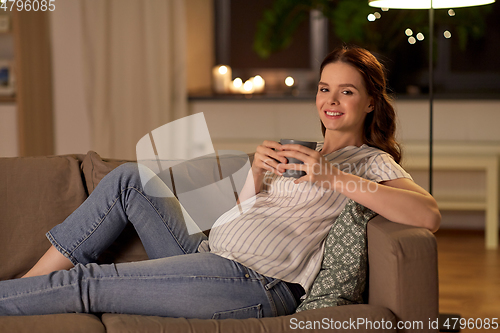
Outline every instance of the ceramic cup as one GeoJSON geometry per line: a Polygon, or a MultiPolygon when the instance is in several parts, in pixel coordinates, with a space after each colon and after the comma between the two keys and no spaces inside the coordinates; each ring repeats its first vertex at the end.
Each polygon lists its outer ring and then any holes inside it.
{"type": "MultiPolygon", "coordinates": [[[[291,139],[281,139],[279,143],[283,145],[286,144],[297,144],[302,145],[311,149],[316,149],[317,142],[303,141],[291,139]]],[[[307,174],[303,171],[297,170],[286,170],[283,174],[284,177],[290,177],[299,178],[307,174]]],[[[294,158],[287,158],[289,164],[290,163],[299,164],[303,164],[303,162],[294,158]]]]}

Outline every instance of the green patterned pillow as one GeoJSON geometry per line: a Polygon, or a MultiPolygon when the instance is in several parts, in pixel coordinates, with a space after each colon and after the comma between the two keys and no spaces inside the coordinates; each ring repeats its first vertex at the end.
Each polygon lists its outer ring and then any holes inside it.
{"type": "Polygon", "coordinates": [[[310,289],[310,293],[297,309],[297,312],[340,305],[363,303],[362,295],[365,289],[367,274],[367,259],[366,230],[367,222],[377,214],[354,201],[350,200],[334,223],[326,239],[322,266],[310,289]]]}

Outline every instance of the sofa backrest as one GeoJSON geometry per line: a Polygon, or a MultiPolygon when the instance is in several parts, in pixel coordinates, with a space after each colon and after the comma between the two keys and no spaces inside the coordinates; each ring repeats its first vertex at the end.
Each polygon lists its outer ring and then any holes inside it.
{"type": "Polygon", "coordinates": [[[79,206],[85,199],[87,195],[80,170],[80,165],[85,155],[65,155],[63,156],[11,158],[0,158],[0,280],[18,277],[27,271],[39,258],[50,245],[46,239],[44,234],[54,226],[61,222],[79,206]]]}
{"type": "MultiPolygon", "coordinates": [[[[97,185],[104,176],[119,165],[131,161],[101,158],[95,151],[90,151],[85,155],[69,155],[41,157],[0,158],[0,280],[10,279],[20,277],[30,269],[50,246],[44,234],[69,216],[94,190],[97,185]]],[[[129,224],[117,240],[99,258],[98,263],[137,261],[147,259],[146,253],[133,227],[129,224]]],[[[175,173],[179,179],[183,177],[186,181],[181,181],[189,188],[202,177],[212,182],[217,181],[214,177],[219,175],[217,164],[207,159],[202,158],[175,167],[175,173]]],[[[241,167],[241,158],[237,158],[232,164],[224,160],[218,160],[225,170],[220,170],[224,174],[232,173],[232,169],[241,167]]],[[[254,155],[249,155],[251,164],[254,155]]]]}

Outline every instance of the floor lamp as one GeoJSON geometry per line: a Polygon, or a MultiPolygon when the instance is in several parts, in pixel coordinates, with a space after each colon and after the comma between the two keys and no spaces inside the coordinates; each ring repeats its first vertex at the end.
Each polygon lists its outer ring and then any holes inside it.
{"type": "MultiPolygon", "coordinates": [[[[369,5],[373,7],[395,9],[429,9],[429,86],[429,142],[429,193],[432,194],[433,176],[433,116],[434,84],[433,76],[434,20],[434,9],[466,7],[489,4],[495,2],[495,0],[369,0],[369,5]]],[[[460,318],[460,314],[446,314],[440,313],[439,318],[439,323],[440,329],[444,329],[443,324],[447,318],[460,318]]],[[[452,332],[459,332],[459,330],[442,330],[452,332]]]]}
{"type": "Polygon", "coordinates": [[[430,128],[429,137],[429,193],[432,194],[433,186],[433,111],[434,89],[433,71],[434,25],[434,9],[467,7],[490,4],[496,1],[494,0],[368,0],[370,6],[379,8],[398,9],[429,9],[429,82],[429,124],[430,128]]]}

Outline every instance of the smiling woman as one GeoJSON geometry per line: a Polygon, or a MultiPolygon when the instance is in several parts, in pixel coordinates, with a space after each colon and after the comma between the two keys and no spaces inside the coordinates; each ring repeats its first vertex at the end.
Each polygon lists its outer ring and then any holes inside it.
{"type": "MultiPolygon", "coordinates": [[[[386,91],[386,82],[385,69],[375,57],[367,50],[357,47],[344,46],[333,51],[326,57],[321,66],[316,103],[325,140],[321,151],[316,151],[297,145],[278,145],[267,142],[268,147],[276,149],[276,153],[267,152],[269,156],[283,163],[269,161],[266,169],[274,172],[279,175],[289,169],[304,171],[307,175],[295,180],[295,183],[310,182],[328,190],[333,190],[396,222],[424,227],[434,231],[438,228],[441,218],[436,202],[432,196],[414,182],[398,164],[401,158],[401,152],[395,138],[395,112],[389,101],[386,91]],[[379,156],[370,160],[365,167],[365,172],[354,174],[332,166],[333,161],[331,155],[342,151],[341,155],[358,156],[369,151],[379,156]],[[370,179],[370,175],[382,167],[387,178],[375,180],[379,185],[376,192],[364,191],[375,179],[370,179]],[[298,165],[283,162],[283,157],[297,159],[305,163],[298,165]],[[344,150],[352,147],[359,148],[357,152],[344,150]],[[357,184],[350,188],[347,184],[357,184]]],[[[257,160],[262,158],[258,149],[257,160]]],[[[363,164],[361,160],[353,163],[363,164]]],[[[262,149],[264,156],[266,151],[262,149]]]]}
{"type": "MultiPolygon", "coordinates": [[[[365,50],[357,47],[351,48],[346,47],[335,50],[326,57],[321,65],[320,70],[321,80],[318,88],[317,99],[316,103],[319,111],[318,100],[322,101],[323,87],[321,83],[333,75],[334,68],[325,68],[334,65],[340,66],[342,64],[347,66],[342,73],[348,81],[337,83],[344,88],[343,94],[349,94],[356,90],[358,94],[369,95],[370,101],[364,121],[362,134],[363,138],[363,142],[387,152],[399,163],[401,159],[401,150],[395,138],[395,132],[396,128],[395,121],[396,115],[387,92],[386,74],[384,68],[372,54],[365,50]],[[346,84],[351,84],[350,90],[345,87],[346,84]]],[[[322,122],[322,133],[326,137],[326,127],[322,122]]]]}
{"type": "Polygon", "coordinates": [[[354,66],[344,63],[338,62],[327,64],[323,69],[316,99],[316,104],[322,124],[325,129],[324,137],[329,137],[329,140],[325,140],[325,147],[322,149],[327,153],[334,151],[338,147],[353,145],[358,146],[363,145],[363,124],[367,114],[373,111],[373,99],[368,94],[361,76],[354,66]],[[335,145],[335,147],[328,146],[332,141],[335,145]]]}
{"type": "MultiPolygon", "coordinates": [[[[374,56],[364,49],[344,47],[334,52],[323,62],[317,100],[319,116],[324,124],[325,140],[315,149],[296,144],[282,144],[270,140],[257,147],[252,165],[238,200],[241,204],[228,210],[215,221],[208,238],[202,232],[192,233],[185,222],[182,203],[153,171],[140,164],[127,163],[116,168],[100,181],[92,193],[65,221],[51,229],[46,235],[53,246],[23,279],[0,282],[0,315],[41,314],[67,312],[111,312],[193,318],[257,318],[293,314],[301,302],[301,297],[310,292],[322,265],[326,237],[350,199],[395,222],[435,230],[439,227],[440,217],[436,202],[427,192],[414,183],[410,176],[397,162],[399,155],[381,145],[385,131],[393,138],[394,112],[386,100],[384,71],[374,56]],[[151,260],[113,265],[100,265],[95,262],[120,234],[129,222],[134,226],[151,260]],[[288,169],[304,171],[304,175],[298,179],[282,176],[288,169]],[[291,158],[297,158],[302,164],[287,162],[291,158]],[[141,180],[145,174],[148,180],[147,187],[141,180]],[[155,190],[153,196],[146,188],[155,190]]],[[[213,203],[209,199],[200,205],[213,203]]]]}

